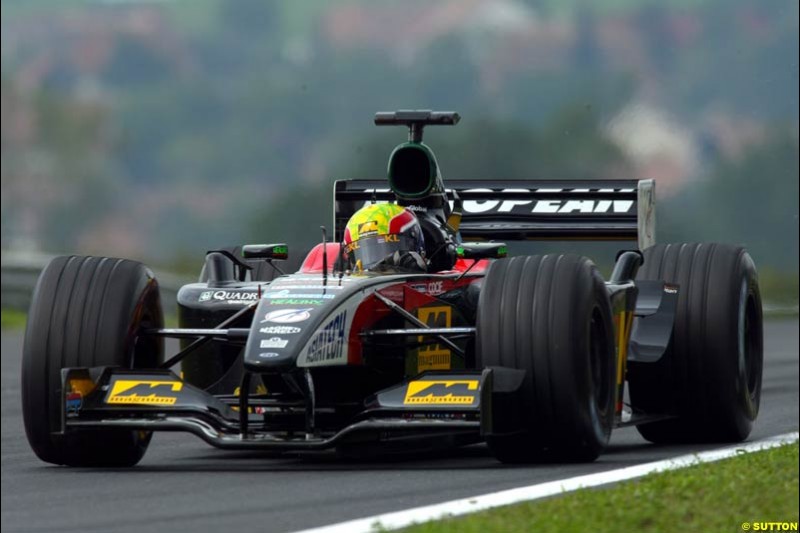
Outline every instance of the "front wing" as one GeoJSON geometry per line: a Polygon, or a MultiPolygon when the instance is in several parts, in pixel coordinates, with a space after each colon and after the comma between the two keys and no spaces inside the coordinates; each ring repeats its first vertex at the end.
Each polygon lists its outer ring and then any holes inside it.
{"type": "Polygon", "coordinates": [[[295,402],[290,404],[266,397],[249,399],[245,405],[240,398],[215,396],[184,382],[169,370],[130,370],[102,367],[98,368],[74,368],[62,370],[62,433],[91,428],[117,428],[151,431],[185,431],[195,435],[214,446],[227,449],[318,450],[354,443],[359,444],[458,436],[480,438],[488,434],[515,432],[516,427],[497,428],[493,426],[492,408],[507,409],[517,403],[524,372],[503,368],[488,368],[481,371],[427,372],[364,399],[364,409],[341,427],[331,431],[311,428],[298,432],[296,427],[281,427],[280,418],[291,410],[307,414],[315,408],[295,402]]]}

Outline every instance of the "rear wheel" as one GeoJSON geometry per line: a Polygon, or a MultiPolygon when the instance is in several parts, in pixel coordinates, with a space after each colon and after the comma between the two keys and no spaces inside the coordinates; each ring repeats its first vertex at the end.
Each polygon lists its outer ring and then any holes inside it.
{"type": "Polygon", "coordinates": [[[608,295],[602,278],[591,260],[574,255],[547,255],[515,258],[495,262],[487,274],[479,300],[477,316],[477,362],[479,368],[497,366],[527,371],[522,388],[522,404],[514,406],[522,414],[509,411],[498,415],[522,421],[518,432],[487,436],[487,444],[499,460],[513,463],[549,460],[590,461],[595,459],[607,445],[614,417],[614,347],[612,318],[608,295]]]}
{"type": "Polygon", "coordinates": [[[663,244],[654,246],[644,251],[644,263],[636,279],[667,281],[680,285],[672,339],[666,353],[657,363],[631,363],[629,377],[632,406],[646,412],[672,414],[677,418],[638,426],[638,430],[647,440],[657,443],[698,442],[738,442],[748,437],[759,409],[763,361],[763,332],[761,300],[754,263],[743,247],[725,244],[663,244]]]}
{"type": "Polygon", "coordinates": [[[140,461],[152,437],[150,432],[122,430],[82,430],[60,435],[62,397],[60,369],[66,367],[87,367],[110,366],[128,368],[155,368],[164,356],[162,339],[138,337],[139,328],[164,327],[158,286],[153,274],[143,265],[134,261],[107,258],[70,256],[56,258],[47,265],[40,276],[33,294],[24,341],[21,383],[23,416],[27,438],[36,455],[45,462],[75,466],[131,466],[140,461]]]}

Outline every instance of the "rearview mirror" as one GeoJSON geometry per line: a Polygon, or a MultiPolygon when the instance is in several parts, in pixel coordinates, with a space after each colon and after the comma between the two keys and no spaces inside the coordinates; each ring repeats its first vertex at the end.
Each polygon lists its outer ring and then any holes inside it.
{"type": "Polygon", "coordinates": [[[488,243],[461,243],[457,248],[457,256],[464,259],[472,259],[476,260],[488,258],[503,258],[507,256],[507,245],[504,243],[497,243],[492,242],[488,243]]]}
{"type": "Polygon", "coordinates": [[[258,244],[244,245],[242,248],[242,257],[249,259],[271,259],[284,260],[288,259],[288,246],[282,242],[278,244],[258,244]]]}

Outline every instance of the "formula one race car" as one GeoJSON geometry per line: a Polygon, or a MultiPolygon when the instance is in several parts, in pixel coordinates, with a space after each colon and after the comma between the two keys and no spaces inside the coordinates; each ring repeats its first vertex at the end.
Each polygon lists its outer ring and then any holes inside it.
{"type": "Polygon", "coordinates": [[[148,268],[131,260],[73,256],[56,258],[43,270],[33,296],[24,345],[22,400],[26,433],[33,450],[45,462],[77,466],[130,466],[141,460],[154,431],[188,431],[217,447],[230,449],[315,450],[334,448],[344,453],[359,454],[486,442],[494,455],[503,462],[592,461],[605,449],[613,427],[633,425],[651,442],[741,441],[747,437],[758,412],[762,377],[762,311],[755,266],[743,247],[725,244],[655,244],[653,181],[443,181],[434,153],[422,141],[424,126],[457,124],[459,116],[452,112],[403,111],[376,114],[376,124],[408,126],[410,140],[396,147],[389,159],[388,180],[335,182],[333,239],[312,249],[294,274],[280,275],[278,262],[289,257],[286,244],[254,245],[208,252],[200,281],[184,286],[178,294],[180,328],[164,328],[158,283],[148,268]],[[550,254],[506,258],[506,245],[493,240],[633,240],[639,246],[620,252],[610,278],[604,281],[592,260],[573,254],[550,254]],[[164,358],[164,337],[181,338],[180,352],[164,358]]]}

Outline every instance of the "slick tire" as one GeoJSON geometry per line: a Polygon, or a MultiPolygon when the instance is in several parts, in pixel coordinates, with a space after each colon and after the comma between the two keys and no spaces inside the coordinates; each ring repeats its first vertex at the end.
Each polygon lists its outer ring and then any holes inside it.
{"type": "Polygon", "coordinates": [[[42,271],[33,293],[24,340],[21,382],[23,419],[27,438],[36,455],[43,461],[59,465],[116,467],[133,466],[142,458],[151,438],[150,432],[110,429],[74,430],[61,435],[62,400],[61,368],[110,366],[128,368],[156,368],[163,358],[163,339],[137,337],[139,328],[163,327],[163,318],[158,285],[152,273],[143,265],[135,261],[96,257],[67,256],[54,258],[42,271]]]}
{"type": "Polygon", "coordinates": [[[668,413],[677,418],[636,426],[646,440],[656,443],[737,442],[747,439],[759,409],[763,363],[763,333],[761,301],[755,265],[744,247],[726,244],[695,243],[691,244],[658,244],[644,251],[644,263],[637,276],[641,280],[660,280],[679,285],[679,294],[671,342],[659,362],[631,364],[628,375],[633,408],[649,413],[668,413]]]}
{"type": "Polygon", "coordinates": [[[499,435],[487,435],[487,444],[501,462],[516,463],[547,461],[593,461],[608,444],[614,417],[615,361],[612,317],[608,295],[601,275],[590,260],[574,255],[546,255],[514,258],[494,262],[486,276],[478,304],[476,352],[478,367],[506,367],[526,371],[521,404],[514,407],[522,413],[506,412],[508,419],[522,420],[518,431],[499,435]]]}

